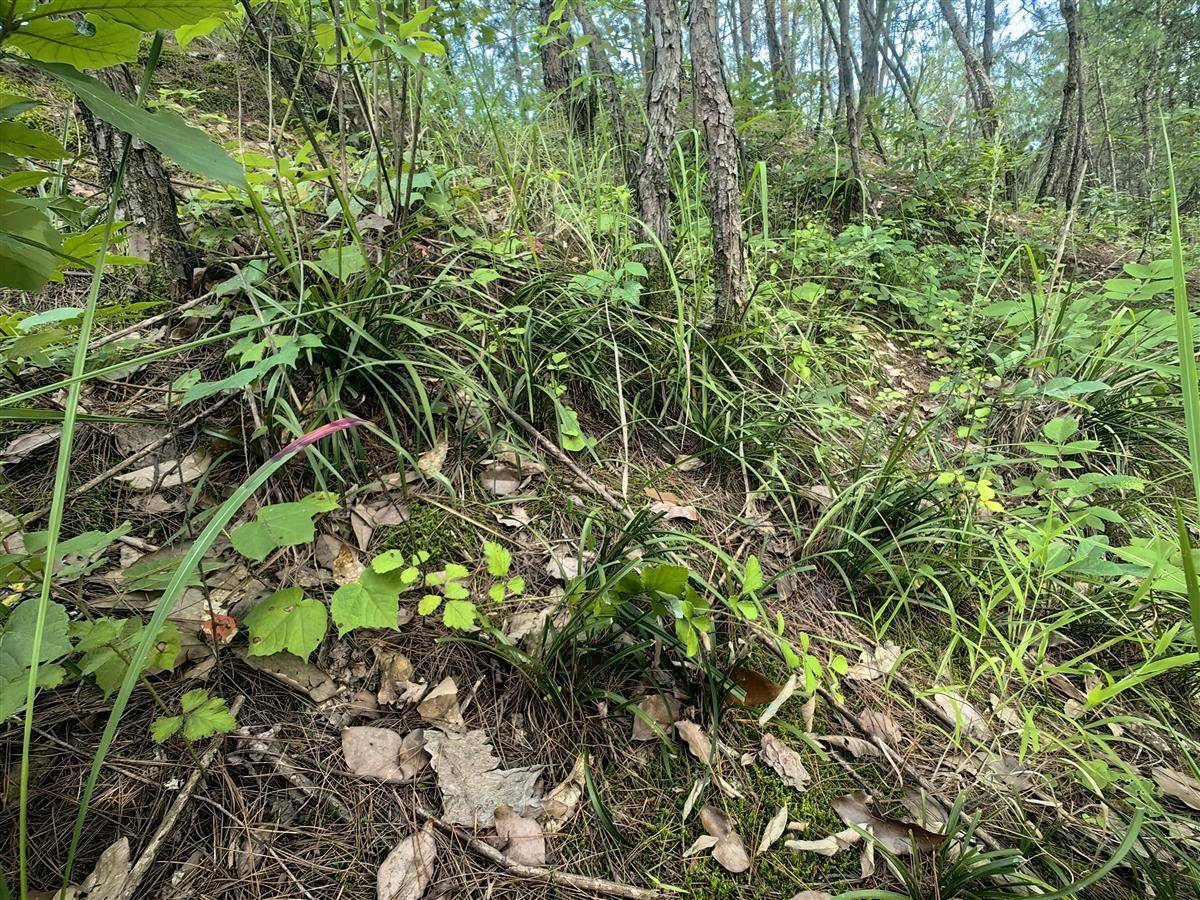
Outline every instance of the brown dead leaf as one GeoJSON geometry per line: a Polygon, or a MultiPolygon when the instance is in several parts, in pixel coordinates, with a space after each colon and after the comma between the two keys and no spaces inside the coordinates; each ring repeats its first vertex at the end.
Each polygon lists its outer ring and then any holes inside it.
{"type": "Polygon", "coordinates": [[[246,664],[275,678],[288,686],[308,694],[314,702],[321,703],[341,693],[343,689],[334,679],[311,663],[306,663],[288,652],[282,652],[268,656],[253,656],[239,654],[246,664]]]}
{"type": "Polygon", "coordinates": [[[406,655],[397,651],[377,651],[376,657],[381,673],[380,686],[377,693],[378,702],[383,705],[393,705],[399,703],[415,703],[421,699],[429,686],[423,682],[419,683],[413,682],[414,668],[406,655]]]}
{"type": "Polygon", "coordinates": [[[862,839],[861,833],[852,828],[848,828],[840,832],[815,840],[790,840],[785,842],[785,847],[794,852],[813,852],[827,856],[832,856],[844,851],[862,839]]]}
{"type": "Polygon", "coordinates": [[[408,783],[429,763],[429,755],[424,749],[424,735],[420,728],[403,737],[394,730],[370,726],[350,726],[342,730],[342,748],[348,771],[355,775],[390,783],[408,783]]]}
{"type": "Polygon", "coordinates": [[[758,721],[759,727],[764,727],[776,714],[793,694],[798,686],[798,679],[796,673],[792,673],[778,694],[769,704],[759,717],[758,721]]]}
{"type": "Polygon", "coordinates": [[[678,720],[674,723],[677,731],[687,744],[689,750],[696,759],[707,765],[711,763],[712,751],[712,744],[710,738],[700,726],[693,722],[686,720],[678,720]]]}
{"type": "Polygon", "coordinates": [[[512,450],[503,450],[496,453],[495,457],[480,463],[480,479],[483,487],[501,498],[517,493],[530,479],[545,473],[544,466],[528,455],[522,455],[512,450]]]}
{"type": "Polygon", "coordinates": [[[366,551],[377,528],[381,526],[391,526],[403,524],[410,518],[410,509],[406,503],[384,499],[370,502],[356,502],[349,505],[351,525],[359,550],[366,551]]]}
{"type": "Polygon", "coordinates": [[[453,678],[447,677],[431,690],[417,707],[418,714],[427,721],[454,730],[462,730],[465,726],[457,696],[457,686],[453,678]]]}
{"type": "Polygon", "coordinates": [[[847,825],[855,825],[868,830],[883,847],[893,854],[902,855],[912,852],[914,844],[920,852],[931,852],[937,849],[945,839],[944,835],[935,834],[918,825],[880,816],[873,811],[871,798],[864,791],[857,791],[834,800],[832,804],[833,808],[847,825]]]}
{"type": "Polygon", "coordinates": [[[744,692],[744,699],[739,700],[732,692],[726,692],[725,705],[748,707],[765,706],[775,700],[783,689],[782,685],[778,684],[760,673],[745,667],[739,666],[730,671],[730,676],[744,692]]]}
{"type": "Polygon", "coordinates": [[[768,823],[764,830],[755,854],[760,854],[766,851],[782,836],[786,829],[788,821],[788,810],[785,804],[777,812],[768,823]]]}
{"type": "Polygon", "coordinates": [[[882,755],[881,750],[870,741],[859,737],[846,735],[812,735],[816,740],[828,746],[847,751],[856,758],[865,758],[878,757],[882,755]]]}
{"type": "Polygon", "coordinates": [[[680,454],[676,456],[674,464],[676,470],[680,472],[689,472],[699,470],[705,467],[706,463],[703,458],[684,454],[680,454]]]}
{"type": "Polygon", "coordinates": [[[500,524],[508,528],[518,530],[531,524],[532,518],[524,506],[514,505],[505,512],[495,514],[496,521],[500,524]]]}
{"type": "Polygon", "coordinates": [[[712,857],[728,871],[735,874],[746,871],[750,865],[750,859],[742,839],[735,829],[735,823],[727,813],[712,804],[708,804],[700,810],[700,821],[706,832],[717,840],[712,850],[712,857]]]}
{"type": "Polygon", "coordinates": [[[1200,783],[1192,776],[1164,766],[1158,766],[1152,769],[1152,778],[1162,791],[1164,795],[1181,802],[1194,810],[1200,810],[1200,783]]]}
{"type": "Polygon", "coordinates": [[[52,426],[31,431],[21,435],[13,440],[0,451],[0,463],[12,465],[22,462],[40,449],[58,441],[61,430],[58,426],[52,426]]]}
{"type": "Polygon", "coordinates": [[[665,522],[678,519],[696,522],[700,521],[700,513],[694,505],[687,504],[674,493],[663,491],[648,487],[644,491],[645,495],[651,500],[650,512],[662,515],[665,522]]]}
{"type": "Polygon", "coordinates": [[[799,754],[784,742],[769,733],[763,733],[761,741],[761,754],[763,759],[779,776],[784,783],[800,791],[806,791],[812,777],[807,771],[799,754]]]}
{"type": "Polygon", "coordinates": [[[420,831],[401,840],[385,859],[378,870],[377,881],[377,900],[422,900],[431,880],[438,849],[433,823],[427,823],[420,831]]]}
{"type": "Polygon", "coordinates": [[[536,819],[520,816],[509,806],[503,805],[495,809],[494,818],[497,835],[503,843],[500,848],[511,861],[523,865],[540,867],[546,864],[546,850],[544,832],[536,819]]]}
{"type": "Polygon", "coordinates": [[[573,768],[567,777],[550,791],[542,801],[543,826],[545,833],[555,833],[563,827],[573,814],[583,794],[585,786],[585,762],[582,754],[576,758],[573,768]]]}
{"type": "Polygon", "coordinates": [[[903,733],[900,725],[890,714],[885,711],[877,709],[865,709],[859,717],[861,723],[868,733],[883,743],[893,747],[898,747],[903,737],[903,733]]]}
{"type": "Polygon", "coordinates": [[[966,734],[979,740],[987,740],[993,735],[983,715],[969,702],[952,690],[939,690],[933,694],[934,701],[948,719],[966,734]]]}
{"type": "Polygon", "coordinates": [[[679,703],[674,698],[655,693],[644,698],[636,705],[639,712],[633,712],[633,722],[631,739],[635,741],[647,741],[660,736],[650,724],[650,721],[665,733],[679,714],[679,703]]]}

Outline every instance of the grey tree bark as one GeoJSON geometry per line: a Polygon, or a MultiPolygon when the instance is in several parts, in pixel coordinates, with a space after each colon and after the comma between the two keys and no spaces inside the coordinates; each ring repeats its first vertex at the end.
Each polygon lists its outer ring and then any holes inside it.
{"type": "Polygon", "coordinates": [[[1058,0],[1067,33],[1067,58],[1059,116],[1052,137],[1045,170],[1038,192],[1039,198],[1056,197],[1063,199],[1070,207],[1081,168],[1087,164],[1090,152],[1086,118],[1082,28],[1078,0],[1058,0]]]}
{"type": "Polygon", "coordinates": [[[707,151],[712,228],[715,294],[713,332],[722,335],[744,313],[748,297],[748,282],[740,209],[740,166],[738,141],[733,108],[720,56],[716,0],[691,0],[689,26],[694,88],[707,151]]]}
{"type": "Polygon", "coordinates": [[[861,156],[862,138],[862,125],[854,94],[854,68],[852,56],[850,29],[850,11],[849,0],[837,0],[836,6],[838,22],[838,38],[836,43],[839,77],[839,102],[846,118],[853,176],[858,191],[865,190],[861,156]]]}
{"type": "Polygon", "coordinates": [[[973,99],[980,117],[980,125],[984,138],[990,141],[994,139],[998,123],[997,101],[990,75],[975,50],[970,36],[963,26],[957,14],[952,0],[938,0],[943,15],[963,59],[968,81],[970,85],[973,99]]]}
{"type": "Polygon", "coordinates": [[[752,74],[754,47],[753,12],[753,0],[739,0],[740,28],[743,58],[740,74],[743,81],[749,81],[752,74]]]}
{"type": "Polygon", "coordinates": [[[787,108],[790,104],[791,100],[783,46],[780,36],[777,0],[765,0],[765,26],[769,66],[771,74],[774,101],[777,108],[787,108]]]}
{"type": "Polygon", "coordinates": [[[603,39],[583,0],[578,0],[575,5],[576,16],[585,35],[591,38],[587,48],[592,74],[600,81],[605,107],[608,113],[623,175],[627,184],[632,184],[634,179],[633,164],[628,152],[626,125],[620,90],[614,72],[604,48],[603,39]]]}
{"type": "Polygon", "coordinates": [[[573,130],[581,137],[588,137],[591,133],[594,115],[594,95],[580,84],[581,69],[576,58],[571,52],[573,42],[569,30],[561,20],[551,21],[557,4],[554,0],[539,0],[539,24],[548,31],[539,48],[543,74],[543,85],[547,93],[560,104],[573,130]]]}
{"type": "MultiPolygon", "coordinates": [[[[156,265],[171,296],[177,299],[189,294],[194,269],[200,260],[182,230],[177,213],[177,198],[158,149],[135,139],[131,146],[118,209],[118,217],[132,222],[127,231],[131,255],[147,257],[156,265]]],[[[76,102],[77,111],[87,130],[97,159],[101,182],[110,190],[114,189],[125,140],[125,134],[94,115],[84,104],[76,102]]],[[[137,98],[138,84],[128,66],[121,65],[91,73],[121,97],[133,102],[137,98]]],[[[151,291],[156,272],[152,269],[139,270],[139,288],[151,291]]]]}
{"type": "MultiPolygon", "coordinates": [[[[647,134],[637,177],[637,191],[639,215],[650,236],[662,246],[668,260],[672,255],[672,233],[670,215],[670,175],[671,155],[675,141],[682,75],[682,31],[677,0],[646,0],[647,18],[651,40],[648,54],[650,70],[646,95],[647,134]]],[[[646,254],[647,268],[661,270],[662,262],[658,249],[652,247],[646,254]]]]}

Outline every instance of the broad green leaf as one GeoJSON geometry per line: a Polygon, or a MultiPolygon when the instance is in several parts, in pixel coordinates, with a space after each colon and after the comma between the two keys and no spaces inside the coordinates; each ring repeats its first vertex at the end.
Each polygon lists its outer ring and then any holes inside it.
{"type": "Polygon", "coordinates": [[[62,65],[77,70],[104,68],[137,60],[141,37],[138,30],[127,25],[98,16],[89,16],[82,31],[73,20],[43,18],[34,20],[21,27],[6,40],[4,49],[17,49],[27,54],[34,61],[45,64],[62,65]]]}
{"type": "Polygon", "coordinates": [[[228,708],[224,699],[211,697],[202,688],[185,693],[181,705],[184,711],[183,735],[186,739],[193,742],[206,739],[218,733],[228,733],[236,727],[236,721],[228,708]]]}
{"type": "MultiPolygon", "coordinates": [[[[79,640],[76,649],[81,655],[79,667],[82,674],[94,676],[97,685],[106,696],[119,686],[128,668],[127,661],[142,638],[145,626],[139,619],[119,619],[104,617],[92,620],[73,623],[70,632],[79,640]]],[[[167,622],[160,631],[153,652],[146,662],[148,667],[169,668],[173,666],[180,644],[179,632],[173,624],[167,622]]]]}
{"type": "Polygon", "coordinates": [[[646,567],[642,572],[642,580],[645,591],[658,592],[672,596],[680,596],[683,592],[688,580],[689,573],[687,569],[680,566],[660,565],[646,567]]]}
{"type": "MultiPolygon", "coordinates": [[[[246,185],[242,167],[202,131],[186,124],[177,114],[167,110],[149,112],[129,102],[95,79],[67,65],[50,62],[36,64],[38,69],[59,79],[99,118],[119,129],[155,147],[183,167],[220,183],[238,187],[246,185]]],[[[82,68],[97,68],[110,63],[86,65],[82,68]]],[[[138,35],[135,30],[129,29],[131,34],[138,35]]]]}
{"type": "Polygon", "coordinates": [[[491,585],[488,591],[489,598],[494,602],[498,603],[504,600],[506,593],[504,584],[498,582],[491,585]]]}
{"type": "Polygon", "coordinates": [[[36,8],[37,16],[86,12],[97,12],[110,19],[143,31],[167,30],[196,23],[205,18],[230,10],[232,6],[231,0],[49,0],[36,8]]]}
{"type": "Polygon", "coordinates": [[[22,113],[39,105],[40,101],[20,95],[7,92],[0,92],[0,119],[10,119],[22,113]]]}
{"type": "Polygon", "coordinates": [[[175,30],[176,42],[181,49],[186,47],[192,42],[200,38],[208,36],[220,27],[225,21],[223,17],[215,16],[209,16],[193,24],[181,26],[175,30]]]}
{"type": "Polygon", "coordinates": [[[328,617],[325,605],[317,600],[304,598],[302,589],[297,586],[279,591],[261,602],[244,620],[250,634],[250,655],[267,656],[284,650],[306,660],[321,642],[326,632],[328,617]]]}
{"type": "Polygon", "coordinates": [[[1078,420],[1073,417],[1058,417],[1044,424],[1042,430],[1047,439],[1057,444],[1061,444],[1067,441],[1078,431],[1079,425],[1078,420]]]}
{"type": "Polygon", "coordinates": [[[371,568],[376,572],[380,574],[385,574],[406,565],[408,557],[399,550],[395,549],[390,549],[374,557],[371,563],[371,568]]]}
{"type": "Polygon", "coordinates": [[[255,519],[236,528],[230,536],[234,549],[251,560],[261,562],[271,553],[280,547],[293,546],[312,542],[315,537],[314,515],[337,508],[337,501],[326,494],[313,494],[303,500],[266,506],[260,509],[255,519]]]}
{"type": "Polygon", "coordinates": [[[511,565],[512,559],[511,553],[504,546],[489,540],[484,540],[484,546],[485,556],[489,573],[494,577],[501,578],[507,575],[511,565]]]}
{"type": "Polygon", "coordinates": [[[330,613],[341,637],[354,628],[363,627],[396,629],[399,610],[399,594],[404,586],[396,572],[380,574],[368,568],[360,576],[358,580],[342,586],[334,593],[330,606],[330,613]]]}
{"type": "Polygon", "coordinates": [[[157,743],[162,743],[179,732],[183,724],[183,716],[171,716],[169,717],[160,717],[154,720],[151,725],[150,731],[152,739],[157,743]]]}
{"type": "MultiPolygon", "coordinates": [[[[37,617],[38,601],[29,598],[16,606],[0,626],[0,721],[24,708],[27,694],[28,673],[32,660],[33,634],[37,617]]],[[[58,603],[50,602],[47,608],[41,649],[39,654],[38,688],[53,688],[62,682],[65,674],[61,666],[52,663],[72,651],[68,636],[69,624],[66,609],[58,603]]]]}
{"type": "Polygon", "coordinates": [[[69,158],[70,154],[57,139],[46,133],[15,121],[0,121],[0,153],[6,153],[17,157],[51,161],[69,158]]]}
{"type": "Polygon", "coordinates": [[[423,616],[431,614],[441,605],[442,597],[435,594],[424,594],[418,604],[418,614],[423,616]]]}
{"type": "Polygon", "coordinates": [[[764,583],[763,575],[761,565],[756,556],[750,556],[747,560],[743,571],[742,580],[742,588],[745,593],[752,593],[756,592],[762,588],[764,583]]]}
{"type": "Polygon", "coordinates": [[[476,607],[471,601],[461,600],[448,600],[443,611],[443,622],[447,627],[462,631],[470,630],[475,626],[476,616],[476,607]]]}
{"type": "Polygon", "coordinates": [[[0,190],[0,287],[24,291],[37,291],[43,286],[57,267],[59,257],[56,252],[62,248],[62,237],[45,214],[23,198],[6,190],[0,190]]]}

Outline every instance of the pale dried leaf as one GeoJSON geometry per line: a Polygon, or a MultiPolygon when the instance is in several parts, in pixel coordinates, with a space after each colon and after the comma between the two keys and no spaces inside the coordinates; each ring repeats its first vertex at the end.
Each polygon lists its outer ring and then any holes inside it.
{"type": "Polygon", "coordinates": [[[446,733],[431,731],[426,733],[426,749],[430,752],[432,765],[437,774],[443,801],[443,817],[447,822],[479,828],[491,827],[494,823],[494,812],[499,806],[509,805],[520,815],[535,815],[540,809],[540,769],[525,768],[502,770],[484,731],[478,730],[462,733],[446,733]]]}
{"type": "Polygon", "coordinates": [[[542,828],[536,820],[518,815],[510,806],[503,805],[495,809],[494,815],[496,832],[502,843],[501,849],[510,860],[518,864],[539,867],[544,866],[546,862],[546,854],[545,839],[542,828]]]}
{"type": "Polygon", "coordinates": [[[1152,778],[1165,795],[1181,802],[1195,810],[1200,810],[1200,783],[1192,776],[1164,766],[1157,766],[1152,771],[1152,778]]]}
{"type": "Polygon", "coordinates": [[[37,429],[21,435],[13,440],[0,451],[0,463],[9,464],[15,464],[23,461],[41,448],[58,441],[61,429],[55,426],[37,429]]]}
{"type": "Polygon", "coordinates": [[[806,791],[812,777],[807,771],[799,754],[785,743],[770,733],[763,733],[761,741],[762,758],[779,776],[784,783],[800,791],[806,791]]]}
{"type": "Polygon", "coordinates": [[[377,900],[421,900],[429,886],[438,850],[433,823],[427,823],[420,831],[401,840],[385,859],[378,870],[377,883],[377,900]]]}
{"type": "Polygon", "coordinates": [[[864,791],[857,791],[834,800],[832,804],[833,808],[847,825],[853,825],[868,830],[879,843],[892,854],[903,855],[912,852],[914,844],[921,852],[930,852],[942,844],[946,837],[928,831],[920,826],[877,815],[871,808],[871,799],[864,791]]]}
{"type": "Polygon", "coordinates": [[[541,803],[543,814],[543,828],[546,833],[555,833],[563,827],[573,814],[583,794],[585,787],[584,757],[580,755],[576,759],[573,767],[566,779],[549,791],[541,803]]]}
{"type": "Polygon", "coordinates": [[[243,657],[246,664],[275,678],[287,685],[308,694],[313,701],[319,703],[328,700],[342,692],[343,688],[332,678],[314,665],[306,662],[287,652],[282,652],[268,656],[251,656],[247,655],[243,657]]]}
{"type": "Polygon", "coordinates": [[[768,823],[760,840],[756,853],[760,854],[768,850],[785,832],[788,821],[788,810],[785,804],[777,812],[768,823]]]}
{"type": "Polygon", "coordinates": [[[400,760],[404,740],[399,733],[390,729],[368,726],[352,726],[343,729],[341,737],[343,753],[348,771],[355,775],[391,783],[405,783],[412,777],[401,767],[400,760]]]}
{"type": "Polygon", "coordinates": [[[532,518],[524,506],[514,505],[505,512],[495,514],[496,521],[503,526],[514,529],[520,529],[531,524],[532,518]]]}
{"type": "Polygon", "coordinates": [[[785,842],[785,847],[794,852],[812,852],[827,856],[833,856],[848,849],[863,838],[861,833],[852,828],[848,828],[840,832],[815,840],[790,840],[785,842]]]}
{"type": "Polygon", "coordinates": [[[675,728],[686,743],[690,751],[694,757],[705,764],[709,764],[712,754],[712,744],[710,739],[701,727],[695,723],[687,720],[677,720],[675,724],[675,728]]]}
{"type": "Polygon", "coordinates": [[[798,684],[798,676],[793,672],[777,696],[771,702],[759,717],[758,722],[760,727],[765,726],[777,713],[782,706],[794,693],[798,684]]]}
{"type": "MultiPolygon", "coordinates": [[[[122,837],[105,849],[98,860],[94,869],[77,888],[68,888],[69,892],[75,890],[79,892],[73,896],[81,896],[91,900],[116,900],[121,894],[131,867],[131,851],[128,837],[122,837]]],[[[58,896],[56,891],[53,896],[58,896]]]]}
{"type": "Polygon", "coordinates": [[[428,687],[424,682],[417,683],[413,681],[414,669],[408,657],[400,651],[376,651],[376,658],[381,671],[380,686],[377,693],[377,701],[383,705],[393,705],[399,703],[414,703],[421,699],[428,687]]]}
{"type": "Polygon", "coordinates": [[[208,470],[212,461],[210,454],[205,450],[198,450],[180,459],[165,460],[116,476],[115,479],[124,483],[136,490],[153,490],[181,486],[199,478],[208,470]]]}
{"type": "Polygon", "coordinates": [[[465,726],[457,696],[457,686],[453,678],[448,677],[444,679],[429,692],[417,707],[418,714],[427,721],[455,730],[462,730],[465,726]]]}
{"type": "Polygon", "coordinates": [[[890,674],[898,663],[902,651],[894,642],[886,641],[881,645],[873,649],[861,651],[859,660],[849,668],[846,677],[852,680],[863,681],[872,681],[890,674]]]}
{"type": "Polygon", "coordinates": [[[833,900],[833,895],[827,892],[810,890],[805,890],[793,896],[790,900],[833,900]]]}
{"type": "Polygon", "coordinates": [[[700,835],[684,852],[682,857],[687,858],[696,856],[715,847],[719,839],[709,834],[700,835]]]}
{"type": "Polygon", "coordinates": [[[731,817],[714,805],[710,804],[701,809],[700,820],[706,832],[717,839],[712,851],[713,858],[728,871],[735,874],[746,871],[750,864],[749,855],[731,817]]]}
{"type": "Polygon", "coordinates": [[[675,460],[675,467],[678,472],[689,472],[698,470],[704,468],[706,464],[704,458],[683,454],[679,454],[675,460]]]}
{"type": "Polygon", "coordinates": [[[805,733],[810,733],[813,731],[816,707],[818,694],[814,691],[801,707],[801,718],[805,733]]]}
{"type": "Polygon", "coordinates": [[[881,750],[870,741],[855,736],[843,735],[822,735],[813,737],[828,746],[847,751],[855,758],[868,758],[882,756],[881,750]]]}
{"type": "Polygon", "coordinates": [[[955,723],[956,728],[962,729],[964,733],[979,740],[986,740],[993,736],[983,715],[969,702],[955,692],[947,690],[941,690],[933,694],[934,701],[950,721],[955,723]]]}
{"type": "Polygon", "coordinates": [[[643,715],[634,712],[631,739],[635,741],[646,741],[661,736],[646,720],[647,718],[666,734],[679,712],[679,703],[674,698],[655,693],[644,698],[637,704],[637,708],[643,715]]]}
{"type": "Polygon", "coordinates": [[[349,507],[351,526],[359,549],[363,551],[367,550],[376,529],[381,526],[393,526],[402,524],[410,518],[410,510],[407,504],[384,499],[368,503],[364,502],[352,503],[349,507]]]}
{"type": "Polygon", "coordinates": [[[861,723],[868,733],[883,743],[892,747],[898,747],[903,737],[903,733],[900,724],[886,711],[875,709],[867,709],[862,712],[859,717],[861,723]]]}

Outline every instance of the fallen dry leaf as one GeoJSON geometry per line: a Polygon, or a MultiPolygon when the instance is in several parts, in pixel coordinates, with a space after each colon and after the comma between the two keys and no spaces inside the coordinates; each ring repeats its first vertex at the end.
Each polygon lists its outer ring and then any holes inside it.
{"type": "Polygon", "coordinates": [[[202,476],[210,467],[212,460],[207,450],[198,450],[181,459],[165,460],[116,476],[115,479],[124,483],[136,490],[146,491],[179,486],[189,483],[202,476]]]}
{"type": "Polygon", "coordinates": [[[710,764],[712,755],[712,744],[710,739],[703,729],[695,723],[687,720],[676,720],[675,725],[676,730],[684,740],[693,756],[706,765],[710,764]]]}
{"type": "Polygon", "coordinates": [[[546,854],[545,839],[542,828],[536,820],[518,815],[510,806],[503,805],[495,809],[494,818],[497,835],[503,843],[500,848],[511,861],[523,865],[540,867],[546,864],[546,854]]]}
{"type": "Polygon", "coordinates": [[[363,551],[367,550],[376,529],[381,526],[391,526],[403,524],[410,518],[410,509],[406,503],[384,499],[368,503],[358,502],[350,504],[349,509],[351,525],[359,549],[363,551]]]}
{"type": "Polygon", "coordinates": [[[872,650],[861,650],[859,660],[849,668],[846,677],[852,680],[863,681],[875,680],[890,674],[897,664],[901,654],[900,648],[894,643],[886,640],[882,645],[872,650]]]}
{"type": "Polygon", "coordinates": [[[12,441],[0,451],[0,463],[9,464],[16,464],[22,462],[38,450],[58,441],[61,430],[58,426],[38,429],[21,435],[12,441]]]}
{"type": "Polygon", "coordinates": [[[368,726],[353,726],[342,729],[342,748],[347,767],[352,774],[389,783],[408,783],[429,763],[429,754],[424,751],[424,734],[419,729],[402,738],[400,734],[390,729],[368,726]]]}
{"type": "Polygon", "coordinates": [[[966,734],[979,740],[988,740],[992,733],[983,716],[972,704],[955,692],[947,690],[940,690],[934,693],[933,698],[936,704],[951,722],[955,723],[955,727],[963,730],[966,734]]]}
{"type": "Polygon", "coordinates": [[[377,900],[422,900],[431,880],[438,849],[433,824],[428,822],[420,831],[401,840],[385,859],[378,870],[377,881],[377,900]]]}
{"type": "Polygon", "coordinates": [[[570,773],[562,782],[549,791],[541,803],[543,818],[543,828],[546,833],[555,833],[563,827],[573,814],[583,794],[585,787],[585,762],[582,754],[577,757],[570,773]]]}
{"type": "Polygon", "coordinates": [[[695,471],[704,468],[706,464],[703,458],[684,454],[680,454],[676,456],[674,464],[677,471],[682,472],[686,472],[695,471]]]}
{"type": "Polygon", "coordinates": [[[742,839],[735,829],[735,824],[729,815],[714,805],[710,804],[702,808],[700,814],[701,824],[709,835],[717,839],[712,850],[712,857],[728,871],[735,874],[746,871],[750,865],[750,859],[742,839]]]}
{"type": "Polygon", "coordinates": [[[764,706],[776,699],[783,689],[783,685],[778,684],[760,673],[745,667],[739,666],[730,671],[730,676],[744,692],[744,698],[739,700],[731,691],[725,695],[725,705],[748,707],[764,706]]]}
{"type": "Polygon", "coordinates": [[[239,654],[246,664],[275,678],[288,686],[308,694],[314,702],[320,703],[330,699],[342,692],[343,688],[334,679],[311,663],[306,662],[287,652],[281,652],[268,656],[252,656],[245,654],[239,654]]]}
{"type": "Polygon", "coordinates": [[[426,743],[442,794],[444,819],[449,823],[482,828],[494,825],[494,811],[501,806],[510,806],[520,815],[534,815],[540,810],[540,768],[524,768],[501,770],[484,730],[459,733],[426,732],[426,743]]]}
{"type": "Polygon", "coordinates": [[[851,827],[840,832],[815,840],[790,840],[785,842],[785,847],[794,852],[813,852],[827,856],[832,856],[844,851],[862,839],[862,834],[851,827]]]}
{"type": "Polygon", "coordinates": [[[797,674],[793,673],[778,694],[770,703],[760,716],[758,722],[760,727],[765,726],[776,714],[783,705],[794,693],[798,684],[797,674]]]}
{"type": "Polygon", "coordinates": [[[864,791],[857,791],[834,800],[832,806],[846,824],[859,826],[869,831],[880,845],[895,855],[903,855],[911,852],[914,846],[921,852],[930,852],[938,848],[945,839],[944,835],[935,834],[917,825],[879,816],[871,808],[871,799],[864,791]]]}
{"type": "Polygon", "coordinates": [[[495,514],[495,518],[498,523],[506,527],[514,529],[520,529],[531,524],[532,518],[524,506],[514,505],[505,512],[495,514]]]}
{"type": "Polygon", "coordinates": [[[481,470],[480,479],[483,487],[500,497],[506,497],[516,493],[527,481],[545,472],[544,466],[527,455],[520,455],[511,450],[497,452],[494,458],[482,461],[480,465],[481,470]]]}
{"type": "Polygon", "coordinates": [[[427,721],[455,730],[462,730],[465,726],[457,696],[457,686],[453,678],[447,677],[431,690],[417,707],[418,714],[427,721]]]}
{"type": "Polygon", "coordinates": [[[1152,771],[1152,778],[1165,795],[1181,802],[1195,810],[1200,810],[1200,783],[1192,776],[1164,766],[1157,766],[1152,771]]]}
{"type": "Polygon", "coordinates": [[[647,487],[643,493],[652,501],[649,508],[650,512],[662,515],[665,522],[678,519],[696,522],[700,521],[700,513],[694,505],[686,504],[675,494],[647,487]]]}
{"type": "Polygon", "coordinates": [[[644,698],[638,703],[636,708],[641,714],[634,712],[631,739],[635,741],[645,741],[661,736],[649,722],[653,722],[664,733],[668,731],[679,712],[679,703],[672,697],[665,697],[661,694],[654,694],[644,698]]]}
{"type": "Polygon", "coordinates": [[[881,750],[870,741],[858,737],[846,735],[813,735],[815,739],[828,746],[847,751],[855,758],[865,758],[878,757],[882,755],[881,750]]]}
{"type": "Polygon", "coordinates": [[[416,703],[423,697],[428,685],[423,682],[417,683],[412,680],[414,668],[406,655],[398,651],[376,650],[376,658],[381,672],[380,685],[376,697],[381,705],[393,705],[399,703],[416,703]]]}
{"type": "Polygon", "coordinates": [[[891,747],[898,747],[903,737],[903,733],[900,724],[886,711],[875,709],[866,709],[859,716],[860,722],[869,734],[891,747]]]}
{"type": "Polygon", "coordinates": [[[769,733],[763,733],[761,741],[761,754],[763,759],[779,776],[784,783],[800,791],[806,791],[812,778],[805,768],[799,754],[784,742],[769,733]]]}
{"type": "Polygon", "coordinates": [[[821,891],[806,890],[794,895],[790,900],[833,900],[833,895],[827,892],[821,891]]]}
{"type": "Polygon", "coordinates": [[[801,719],[805,733],[810,733],[813,731],[816,707],[818,694],[814,691],[801,707],[801,719]]]}
{"type": "Polygon", "coordinates": [[[760,854],[766,851],[782,836],[786,829],[788,821],[788,810],[785,804],[777,812],[768,823],[760,840],[756,853],[760,854]]]}
{"type": "Polygon", "coordinates": [[[703,834],[696,839],[683,853],[683,858],[689,858],[698,855],[715,847],[719,839],[709,834],[703,834]]]}

